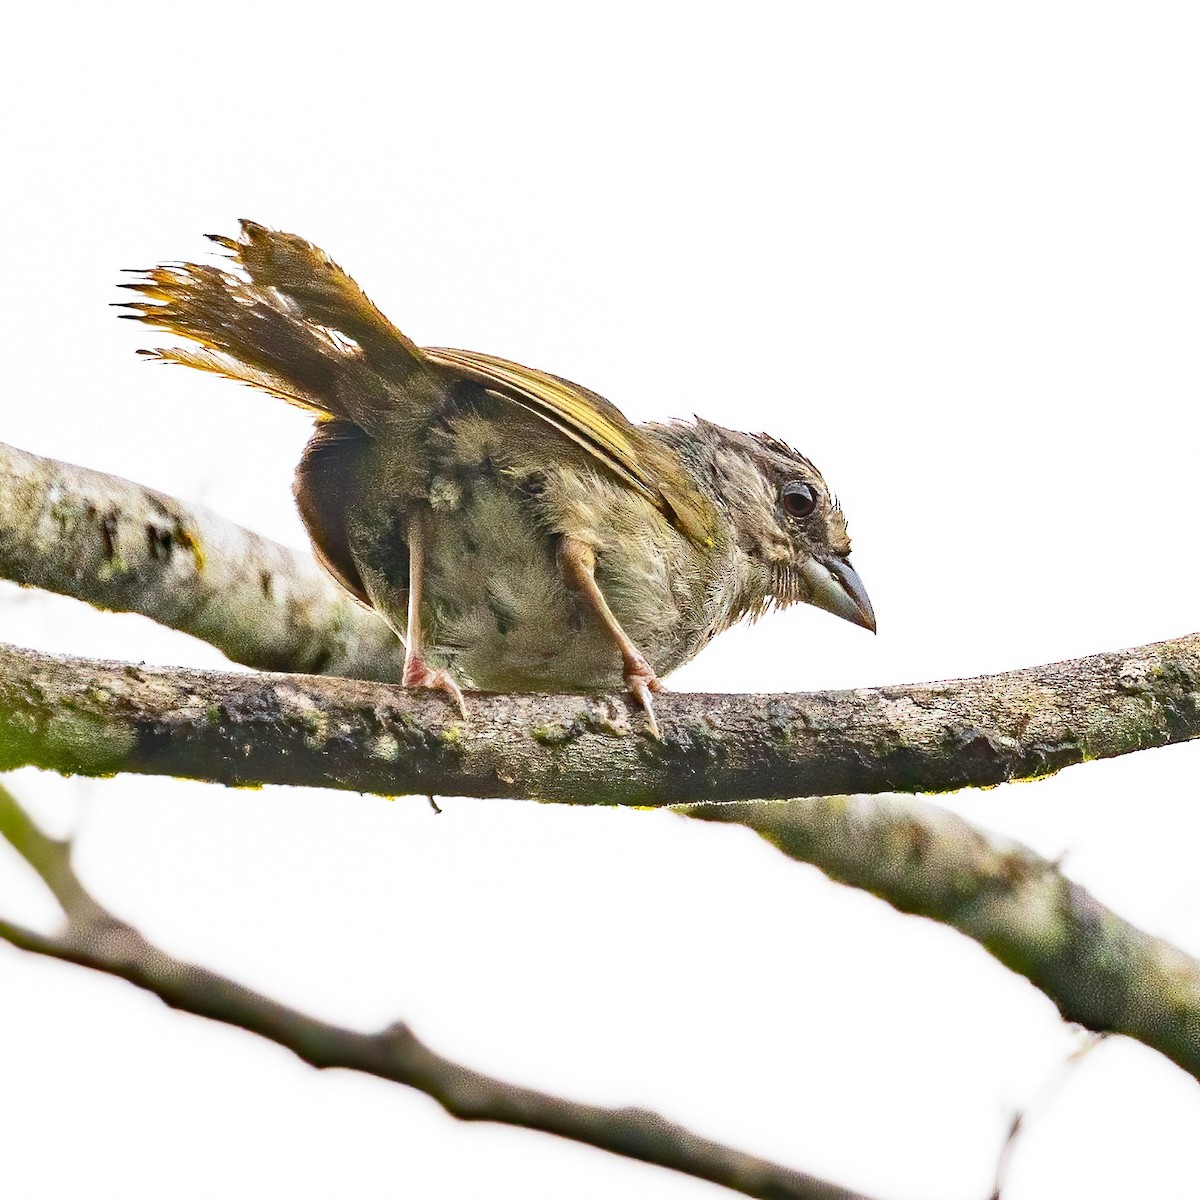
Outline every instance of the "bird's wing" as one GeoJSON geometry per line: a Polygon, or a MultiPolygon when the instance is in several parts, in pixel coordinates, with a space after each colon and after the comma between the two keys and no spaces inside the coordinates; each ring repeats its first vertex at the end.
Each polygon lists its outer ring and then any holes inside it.
{"type": "Polygon", "coordinates": [[[711,545],[715,515],[710,504],[686,484],[687,474],[669,448],[650,439],[605,398],[568,380],[490,355],[447,348],[425,348],[425,358],[483,386],[490,393],[515,404],[540,418],[582,449],[596,461],[650,501],[662,514],[698,545],[711,545]]]}

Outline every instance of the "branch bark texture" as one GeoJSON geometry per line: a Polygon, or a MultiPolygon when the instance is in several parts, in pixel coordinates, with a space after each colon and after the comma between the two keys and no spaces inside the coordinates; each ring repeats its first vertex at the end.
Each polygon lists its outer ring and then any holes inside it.
{"type": "Polygon", "coordinates": [[[165,774],[230,784],[301,784],[389,794],[420,793],[658,806],[695,802],[882,792],[935,792],[1046,776],[1068,765],[1190,739],[1200,734],[1200,634],[1171,641],[992,676],[919,685],[763,696],[666,694],[657,702],[663,740],[646,736],[643,715],[623,697],[471,694],[465,722],[440,694],[345,679],[172,670],[63,658],[0,646],[0,770],[32,765],[78,775],[165,774]]]}
{"type": "Polygon", "coordinates": [[[234,661],[260,670],[289,670],[381,680],[400,680],[404,647],[383,622],[337,586],[306,553],[294,552],[212,513],[118,477],[45,458],[0,444],[0,577],[73,597],[103,609],[138,613],[214,645],[234,661]]]}

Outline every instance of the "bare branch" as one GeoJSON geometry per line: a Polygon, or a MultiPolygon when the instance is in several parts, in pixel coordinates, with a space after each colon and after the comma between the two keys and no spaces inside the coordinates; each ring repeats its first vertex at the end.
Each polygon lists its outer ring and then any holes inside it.
{"type": "MultiPolygon", "coordinates": [[[[447,722],[447,709],[433,698],[312,680],[242,680],[211,674],[128,669],[0,651],[0,765],[38,764],[67,772],[149,771],[220,781],[315,783],[370,791],[530,796],[568,801],[651,804],[883,791],[937,791],[1047,775],[1069,764],[1193,738],[1200,729],[1200,636],[975,680],[835,693],[770,696],[665,696],[659,703],[668,734],[660,746],[639,735],[644,721],[625,702],[571,697],[473,697],[471,723],[447,722]]],[[[0,572],[19,581],[145,615],[208,640],[247,665],[370,679],[395,679],[400,671],[399,643],[381,621],[343,594],[310,560],[215,516],[129,482],[0,446],[0,572]]]]}
{"type": "Polygon", "coordinates": [[[927,803],[881,797],[847,796],[796,800],[779,804],[748,803],[694,806],[681,810],[694,818],[747,825],[792,858],[815,865],[833,879],[873,893],[902,912],[930,917],[975,939],[1006,966],[1030,980],[1054,1002],[1064,1018],[1094,1031],[1125,1034],[1151,1046],[1200,1080],[1200,962],[1165,941],[1133,926],[1064,876],[1053,863],[1020,844],[976,828],[954,814],[927,803]]]}
{"type": "MultiPolygon", "coordinates": [[[[1200,732],[1200,634],[1168,642],[978,679],[841,692],[763,696],[665,695],[658,704],[664,740],[645,738],[642,715],[621,698],[473,695],[466,723],[437,695],[347,679],[166,670],[47,656],[0,646],[0,770],[28,764],[87,776],[132,772],[178,775],[230,784],[304,784],[375,792],[527,797],[573,803],[671,804],[889,791],[935,791],[1045,776],[1067,765],[1193,738],[1200,732]]],[[[1094,1029],[1126,1031],[1197,1071],[1197,964],[1174,949],[1127,925],[1024,848],[996,842],[945,813],[858,799],[694,811],[711,819],[742,820],[839,879],[874,891],[902,910],[932,916],[975,938],[1047,992],[1068,1016],[1094,1029]]],[[[121,514],[163,510],[186,534],[168,556],[143,560],[148,577],[125,579],[129,608],[237,647],[241,622],[252,628],[265,600],[250,584],[264,560],[275,564],[281,596],[321,579],[293,622],[271,609],[268,636],[251,633],[256,655],[367,674],[350,651],[315,663],[305,656],[309,632],[343,627],[323,606],[348,604],[303,557],[119,480],[106,480],[121,497],[121,514]],[[191,524],[215,522],[200,542],[213,562],[185,568],[175,587],[206,589],[219,579],[230,602],[210,628],[168,595],[171,563],[190,556],[191,524]]],[[[55,510],[58,465],[35,459],[22,476],[10,454],[10,488],[25,491],[26,532],[6,537],[0,519],[0,560],[36,572],[33,549],[54,553],[55,521],[80,542],[45,578],[69,581],[66,557],[96,566],[73,594],[99,596],[125,565],[124,515],[112,527],[95,504],[66,519],[55,510]]],[[[380,624],[351,604],[367,645],[380,624]]],[[[160,526],[146,525],[146,545],[163,536],[160,526]]]]}
{"type": "Polygon", "coordinates": [[[424,1045],[405,1024],[396,1024],[376,1034],[365,1034],[322,1022],[208,970],[175,958],[148,941],[138,930],[106,911],[84,888],[71,868],[69,843],[51,840],[34,824],[9,793],[0,788],[0,832],[50,886],[68,921],[61,936],[47,936],[0,919],[0,938],[26,950],[82,965],[126,980],[154,994],[172,1007],[248,1030],[288,1048],[315,1068],[348,1068],[412,1087],[432,1097],[450,1114],[462,1120],[492,1122],[538,1130],[726,1186],[745,1195],[773,1200],[869,1200],[863,1195],[704,1138],[650,1111],[633,1108],[612,1109],[579,1103],[496,1079],[454,1062],[424,1045]]]}
{"type": "Polygon", "coordinates": [[[0,577],[67,595],[104,609],[136,612],[213,644],[234,661],[259,669],[282,669],[384,680],[400,679],[404,648],[383,622],[337,586],[308,555],[289,550],[216,515],[117,477],[41,457],[0,444],[0,577]]]}
{"type": "Polygon", "coordinates": [[[167,774],[230,784],[303,784],[388,794],[439,794],[662,806],[682,803],[892,791],[934,792],[1046,776],[1068,765],[1190,739],[1200,734],[1200,634],[1172,641],[976,679],[838,692],[761,695],[666,694],[657,701],[663,740],[646,737],[643,716],[623,697],[472,694],[466,723],[438,693],[345,679],[173,670],[64,658],[0,646],[0,770],[32,765],[76,775],[167,774]]]}

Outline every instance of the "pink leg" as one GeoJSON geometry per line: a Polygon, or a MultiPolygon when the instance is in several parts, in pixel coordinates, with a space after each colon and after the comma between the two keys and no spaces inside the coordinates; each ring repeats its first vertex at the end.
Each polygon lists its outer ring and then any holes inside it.
{"type": "Polygon", "coordinates": [[[462,691],[450,673],[440,668],[430,667],[424,660],[422,653],[422,642],[419,612],[423,580],[423,527],[419,517],[412,521],[407,531],[410,556],[410,573],[405,661],[402,682],[404,687],[424,687],[446,692],[454,699],[463,718],[467,720],[467,711],[462,691]]]}
{"type": "Polygon", "coordinates": [[[560,538],[558,555],[568,586],[582,594],[610,633],[621,655],[625,684],[646,712],[648,732],[657,739],[661,739],[650,693],[663,691],[663,685],[648,662],[617,621],[594,577],[595,557],[592,547],[577,539],[565,535],[560,538]]]}

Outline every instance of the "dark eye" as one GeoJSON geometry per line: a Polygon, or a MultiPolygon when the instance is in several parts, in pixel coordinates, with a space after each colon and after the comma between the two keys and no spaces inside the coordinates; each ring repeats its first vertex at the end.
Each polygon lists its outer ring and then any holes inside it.
{"type": "Polygon", "coordinates": [[[811,514],[817,506],[818,499],[815,490],[807,483],[800,481],[791,481],[783,485],[781,492],[781,500],[783,509],[788,516],[795,518],[802,518],[811,514]]]}

